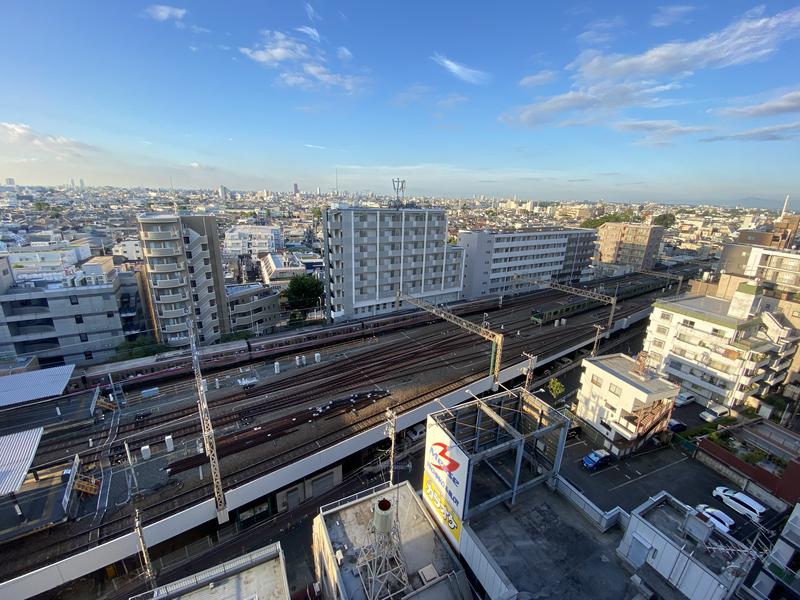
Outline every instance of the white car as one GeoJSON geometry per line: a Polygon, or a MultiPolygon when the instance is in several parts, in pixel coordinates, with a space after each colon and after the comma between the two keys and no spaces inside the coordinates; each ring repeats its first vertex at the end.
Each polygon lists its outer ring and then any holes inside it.
{"type": "Polygon", "coordinates": [[[762,505],[742,492],[738,492],[729,488],[723,486],[719,486],[713,490],[712,495],[720,500],[735,511],[749,518],[758,524],[768,510],[762,505]]]}
{"type": "Polygon", "coordinates": [[[681,407],[689,404],[695,401],[697,397],[693,394],[688,392],[680,392],[675,399],[674,404],[675,407],[681,407]]]}
{"type": "Polygon", "coordinates": [[[703,420],[710,423],[715,421],[730,414],[729,409],[716,403],[710,403],[706,406],[706,410],[702,411],[698,416],[703,420]]]}
{"type": "Polygon", "coordinates": [[[701,504],[696,507],[696,510],[708,520],[715,528],[724,533],[729,534],[735,529],[736,525],[735,521],[729,516],[721,510],[711,507],[706,504],[701,504]]]}

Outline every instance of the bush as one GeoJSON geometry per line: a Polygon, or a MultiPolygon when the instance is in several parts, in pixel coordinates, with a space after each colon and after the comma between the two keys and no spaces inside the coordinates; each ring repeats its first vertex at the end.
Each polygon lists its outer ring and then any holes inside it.
{"type": "Polygon", "coordinates": [[[246,331],[242,331],[227,333],[222,335],[220,339],[221,343],[240,340],[246,340],[252,337],[253,333],[247,329],[246,331]]]}
{"type": "Polygon", "coordinates": [[[149,356],[160,353],[170,351],[170,347],[164,344],[156,343],[154,336],[141,336],[132,341],[125,340],[116,347],[116,360],[127,360],[149,356]]]}

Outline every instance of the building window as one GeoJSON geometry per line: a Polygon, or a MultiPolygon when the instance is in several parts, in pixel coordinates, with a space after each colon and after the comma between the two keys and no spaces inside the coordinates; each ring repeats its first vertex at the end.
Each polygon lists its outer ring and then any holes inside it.
{"type": "Polygon", "coordinates": [[[88,334],[84,333],[81,333],[79,337],[81,342],[87,342],[88,340],[88,334]]]}
{"type": "Polygon", "coordinates": [[[204,261],[203,261],[205,266],[211,265],[210,264],[210,260],[206,258],[205,257],[204,261]]]}
{"type": "Polygon", "coordinates": [[[188,259],[192,259],[192,253],[190,251],[186,251],[185,254],[186,258],[188,259]]]}
{"type": "Polygon", "coordinates": [[[213,293],[213,286],[208,286],[207,290],[209,294],[210,293],[213,293]]]}
{"type": "Polygon", "coordinates": [[[596,375],[592,375],[591,378],[591,383],[596,386],[601,387],[602,387],[603,383],[602,379],[596,375]]]}
{"type": "Polygon", "coordinates": [[[695,325],[695,323],[693,320],[685,319],[682,321],[682,325],[688,328],[692,328],[693,329],[695,325]]]}
{"type": "Polygon", "coordinates": [[[653,347],[658,348],[660,349],[664,347],[665,343],[664,341],[657,338],[653,340],[653,347]]]}
{"type": "Polygon", "coordinates": [[[203,251],[207,251],[208,249],[208,245],[206,244],[201,244],[201,250],[203,251]]]}
{"type": "Polygon", "coordinates": [[[74,317],[76,325],[77,324],[83,324],[84,322],[83,316],[81,315],[77,315],[74,317]]]}
{"type": "Polygon", "coordinates": [[[207,280],[212,278],[212,274],[209,272],[208,271],[205,275],[205,277],[207,280]]]}
{"type": "Polygon", "coordinates": [[[90,351],[85,351],[84,354],[85,360],[92,360],[93,358],[93,353],[90,351]]]}
{"type": "Polygon", "coordinates": [[[618,386],[612,383],[609,386],[609,392],[618,397],[620,397],[622,393],[622,389],[618,386]]]}
{"type": "Polygon", "coordinates": [[[666,335],[670,332],[668,327],[659,325],[656,330],[659,334],[666,335]]]}
{"type": "Polygon", "coordinates": [[[184,236],[183,241],[184,239],[184,244],[188,245],[190,242],[190,240],[188,236],[184,236]]]}
{"type": "Polygon", "coordinates": [[[107,312],[106,314],[107,318],[112,318],[114,317],[114,313],[112,312],[107,312]]]}
{"type": "Polygon", "coordinates": [[[666,321],[671,321],[672,319],[672,313],[662,312],[660,318],[661,320],[666,321]]]}
{"type": "Polygon", "coordinates": [[[75,295],[70,295],[69,297],[71,306],[72,305],[78,305],[79,303],[78,297],[75,295]]]}
{"type": "Polygon", "coordinates": [[[193,294],[192,296],[193,302],[199,302],[199,296],[197,294],[193,294]]]}
{"type": "Polygon", "coordinates": [[[215,312],[213,312],[211,316],[212,320],[216,320],[217,318],[217,313],[215,312]]]}

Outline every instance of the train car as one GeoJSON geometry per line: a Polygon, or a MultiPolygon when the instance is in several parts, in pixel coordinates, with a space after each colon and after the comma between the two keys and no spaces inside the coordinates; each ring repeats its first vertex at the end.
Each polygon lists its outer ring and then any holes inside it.
{"type": "Polygon", "coordinates": [[[532,310],[531,315],[531,321],[536,324],[540,324],[548,323],[557,319],[587,311],[603,303],[593,299],[576,296],[559,301],[546,304],[532,310]]]}

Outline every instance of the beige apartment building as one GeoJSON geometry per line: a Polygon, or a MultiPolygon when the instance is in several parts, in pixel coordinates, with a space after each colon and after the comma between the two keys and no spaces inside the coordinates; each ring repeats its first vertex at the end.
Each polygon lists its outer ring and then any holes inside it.
{"type": "Polygon", "coordinates": [[[600,263],[610,263],[630,266],[635,269],[652,269],[657,259],[659,248],[664,232],[664,227],[624,222],[618,223],[608,223],[601,225],[598,229],[598,235],[599,241],[597,258],[600,263]]]}

